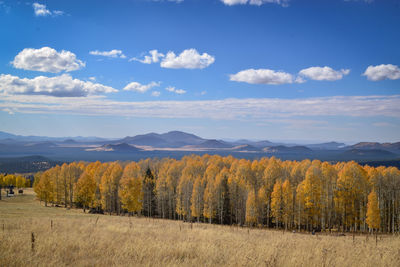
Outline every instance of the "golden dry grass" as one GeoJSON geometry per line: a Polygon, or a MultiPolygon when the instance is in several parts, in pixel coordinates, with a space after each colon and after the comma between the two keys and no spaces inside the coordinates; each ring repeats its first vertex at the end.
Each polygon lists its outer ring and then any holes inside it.
{"type": "Polygon", "coordinates": [[[174,265],[195,266],[218,266],[222,265],[241,266],[400,266],[400,236],[385,236],[376,245],[373,237],[366,241],[366,236],[356,236],[354,243],[352,236],[339,237],[335,236],[303,234],[261,229],[252,229],[203,224],[191,224],[174,221],[140,218],[85,214],[78,210],[66,210],[62,208],[44,207],[35,200],[32,191],[28,190],[26,195],[0,201],[0,266],[62,266],[66,265],[83,266],[170,266],[174,265]],[[31,232],[35,234],[35,249],[31,249],[31,232]]]}

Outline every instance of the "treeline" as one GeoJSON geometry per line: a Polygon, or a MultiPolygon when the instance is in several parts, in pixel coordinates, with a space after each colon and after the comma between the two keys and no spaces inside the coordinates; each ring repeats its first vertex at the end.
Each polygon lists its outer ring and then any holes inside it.
{"type": "Polygon", "coordinates": [[[20,175],[8,174],[1,174],[0,172],[0,188],[13,187],[21,188],[30,187],[30,179],[24,177],[20,175]]]}
{"type": "Polygon", "coordinates": [[[55,167],[35,176],[34,189],[39,199],[45,202],[59,205],[80,207],[94,211],[118,214],[140,214],[146,216],[223,224],[252,225],[290,229],[356,231],[366,231],[375,229],[385,233],[399,232],[400,226],[400,170],[394,167],[379,167],[361,166],[355,162],[342,162],[334,164],[317,160],[289,161],[282,161],[273,157],[252,161],[227,157],[205,155],[201,156],[192,155],[178,160],[168,158],[143,160],[139,162],[127,162],[95,163],[75,162],[55,167]]]}

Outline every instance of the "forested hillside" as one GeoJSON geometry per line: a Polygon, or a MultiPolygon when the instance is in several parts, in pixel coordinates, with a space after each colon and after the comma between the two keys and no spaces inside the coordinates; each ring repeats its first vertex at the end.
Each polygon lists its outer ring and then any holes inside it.
{"type": "Polygon", "coordinates": [[[379,167],[361,166],[354,162],[344,162],[333,164],[316,160],[290,161],[282,161],[272,157],[253,161],[228,157],[203,155],[205,156],[186,156],[179,160],[167,158],[161,159],[149,159],[138,162],[125,162],[95,163],[75,162],[52,168],[35,176],[34,189],[39,199],[45,202],[72,207],[90,208],[92,212],[103,212],[118,214],[134,213],[146,216],[224,224],[254,225],[289,229],[359,231],[366,231],[376,229],[382,232],[398,232],[400,223],[400,170],[394,167],[379,167]]]}

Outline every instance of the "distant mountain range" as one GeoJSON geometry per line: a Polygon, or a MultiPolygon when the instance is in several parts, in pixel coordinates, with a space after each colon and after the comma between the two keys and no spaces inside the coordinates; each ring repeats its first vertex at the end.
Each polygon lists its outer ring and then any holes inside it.
{"type": "Polygon", "coordinates": [[[114,143],[119,143],[119,142],[136,145],[144,146],[161,147],[166,148],[164,147],[169,147],[173,148],[182,147],[188,145],[198,145],[206,141],[206,140],[193,134],[189,134],[184,132],[176,131],[172,131],[167,133],[162,134],[152,133],[130,137],[129,136],[119,140],[114,141],[114,143]]]}
{"type": "Polygon", "coordinates": [[[85,150],[87,151],[91,151],[108,152],[112,151],[113,152],[135,152],[143,150],[132,145],[130,145],[126,143],[120,143],[118,144],[108,144],[93,148],[89,148],[85,150]]]}
{"type": "Polygon", "coordinates": [[[349,147],[354,149],[373,150],[384,150],[391,151],[396,153],[396,152],[400,151],[400,142],[392,143],[386,143],[368,142],[361,142],[351,146],[349,147]]]}
{"type": "Polygon", "coordinates": [[[231,141],[212,139],[206,139],[192,134],[179,131],[172,131],[164,134],[152,133],[126,137],[121,139],[109,139],[94,137],[56,137],[34,136],[23,136],[0,132],[0,157],[42,155],[52,159],[63,160],[113,160],[138,159],[148,157],[173,157],[178,158],[191,153],[202,154],[207,153],[211,154],[230,155],[243,158],[257,158],[265,156],[274,156],[284,159],[293,159],[300,160],[305,158],[338,161],[336,160],[395,160],[400,158],[400,142],[394,143],[382,143],[362,142],[349,146],[343,143],[335,142],[301,145],[297,144],[275,143],[267,140],[255,141],[243,139],[231,141]]]}
{"type": "Polygon", "coordinates": [[[109,140],[109,139],[102,138],[96,137],[84,137],[80,136],[72,137],[58,137],[36,136],[28,136],[16,135],[5,132],[0,131],[0,142],[4,142],[4,140],[8,140],[10,142],[33,142],[50,141],[59,142],[63,141],[86,142],[95,142],[109,140]]]}

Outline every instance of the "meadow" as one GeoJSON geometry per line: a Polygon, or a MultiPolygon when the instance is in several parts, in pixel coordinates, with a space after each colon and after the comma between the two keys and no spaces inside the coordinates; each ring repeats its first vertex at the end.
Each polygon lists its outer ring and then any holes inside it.
{"type": "Polygon", "coordinates": [[[36,199],[32,189],[27,189],[24,194],[9,198],[4,197],[0,202],[0,266],[63,266],[67,265],[82,266],[210,266],[379,266],[398,266],[400,259],[400,237],[391,235],[379,236],[377,245],[374,237],[363,235],[353,235],[340,236],[325,234],[294,233],[277,230],[215,225],[200,223],[186,223],[178,221],[122,216],[96,215],[84,213],[80,210],[55,207],[46,207],[36,199]],[[32,232],[34,239],[32,243],[32,232]]]}

